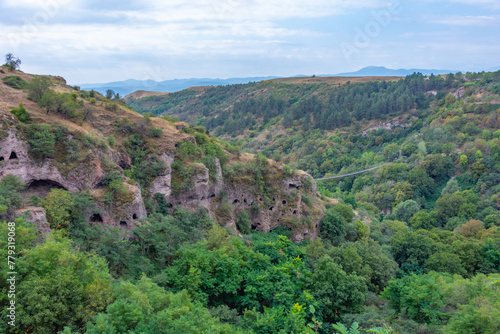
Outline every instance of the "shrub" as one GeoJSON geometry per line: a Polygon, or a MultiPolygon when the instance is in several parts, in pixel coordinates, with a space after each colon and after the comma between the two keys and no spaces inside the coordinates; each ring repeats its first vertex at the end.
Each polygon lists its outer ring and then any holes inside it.
{"type": "Polygon", "coordinates": [[[29,153],[36,159],[52,158],[55,152],[54,148],[55,142],[55,136],[48,125],[36,126],[38,125],[31,125],[28,130],[28,143],[30,144],[29,153]]]}
{"type": "Polygon", "coordinates": [[[46,211],[47,219],[51,227],[57,229],[64,228],[68,227],[71,221],[72,214],[75,209],[75,205],[73,195],[69,192],[65,190],[52,188],[50,192],[45,199],[43,199],[40,203],[45,210],[46,211]]]}
{"type": "Polygon", "coordinates": [[[18,76],[7,76],[2,79],[5,84],[13,88],[18,89],[22,89],[27,87],[28,83],[28,82],[18,76]]]}
{"type": "Polygon", "coordinates": [[[52,90],[47,90],[37,102],[39,106],[46,109],[47,113],[52,112],[56,112],[62,114],[66,118],[70,118],[75,116],[75,111],[79,106],[78,102],[74,99],[72,95],[68,93],[58,93],[52,90]]]}
{"type": "Polygon", "coordinates": [[[113,147],[115,145],[116,141],[114,136],[112,135],[110,135],[107,140],[110,147],[113,147]]]}
{"type": "Polygon", "coordinates": [[[243,234],[249,234],[251,230],[251,221],[250,221],[248,213],[246,211],[242,211],[238,216],[236,222],[237,229],[243,234]]]}
{"type": "Polygon", "coordinates": [[[22,103],[20,103],[18,108],[15,108],[10,111],[11,113],[15,115],[17,119],[23,123],[26,123],[30,121],[30,114],[27,112],[22,103]]]}
{"type": "Polygon", "coordinates": [[[321,235],[322,239],[331,241],[335,245],[339,244],[342,240],[344,236],[345,232],[345,220],[343,216],[337,212],[336,212],[331,209],[326,212],[326,213],[320,222],[320,227],[321,235]]]}
{"type": "Polygon", "coordinates": [[[355,215],[352,209],[348,205],[344,204],[338,204],[334,206],[332,210],[338,213],[344,218],[345,222],[350,223],[354,217],[355,215]]]}
{"type": "Polygon", "coordinates": [[[160,128],[156,128],[152,127],[151,129],[151,133],[152,137],[158,138],[162,136],[163,134],[163,130],[160,128]]]}
{"type": "Polygon", "coordinates": [[[412,217],[414,215],[418,212],[420,211],[420,205],[416,202],[413,200],[408,200],[398,204],[395,208],[393,213],[394,219],[408,223],[412,217]]]}
{"type": "Polygon", "coordinates": [[[24,181],[20,178],[16,176],[12,175],[6,175],[0,182],[0,213],[9,209],[16,209],[22,205],[22,193],[24,190],[25,185],[24,181]]]}
{"type": "Polygon", "coordinates": [[[110,102],[112,103],[108,103],[105,105],[105,109],[109,111],[117,111],[118,107],[119,106],[115,103],[114,103],[110,102]]]}
{"type": "Polygon", "coordinates": [[[49,91],[51,85],[52,85],[50,80],[46,77],[38,77],[33,79],[29,82],[27,86],[28,92],[28,99],[29,99],[35,102],[39,102],[42,98],[45,93],[49,91]]]}

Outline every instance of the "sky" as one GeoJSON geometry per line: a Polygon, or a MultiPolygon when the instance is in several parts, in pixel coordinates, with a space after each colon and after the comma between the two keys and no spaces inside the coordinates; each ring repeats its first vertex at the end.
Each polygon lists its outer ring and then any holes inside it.
{"type": "Polygon", "coordinates": [[[464,72],[498,69],[500,61],[500,0],[221,0],[143,0],[139,1],[117,0],[0,0],[0,53],[12,53],[22,61],[21,69],[27,73],[61,75],[71,84],[108,82],[131,79],[160,81],[178,78],[228,78],[266,76],[320,75],[355,71],[367,66],[383,66],[394,69],[409,68],[458,70],[464,72]]]}

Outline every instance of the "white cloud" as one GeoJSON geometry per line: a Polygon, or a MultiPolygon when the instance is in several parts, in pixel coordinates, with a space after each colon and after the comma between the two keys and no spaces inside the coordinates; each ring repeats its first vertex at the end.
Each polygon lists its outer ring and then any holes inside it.
{"type": "Polygon", "coordinates": [[[472,26],[481,27],[495,25],[500,25],[500,18],[495,16],[471,16],[467,15],[463,16],[456,15],[454,16],[447,16],[437,19],[431,20],[428,22],[447,25],[466,26],[472,26]]]}

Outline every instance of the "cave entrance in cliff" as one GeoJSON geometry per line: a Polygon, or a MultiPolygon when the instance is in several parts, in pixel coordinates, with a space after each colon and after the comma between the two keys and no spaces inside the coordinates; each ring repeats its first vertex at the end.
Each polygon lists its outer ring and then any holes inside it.
{"type": "Polygon", "coordinates": [[[18,158],[16,152],[12,151],[9,157],[9,160],[17,160],[18,158]]]}
{"type": "Polygon", "coordinates": [[[67,190],[64,186],[59,183],[55,181],[44,179],[40,179],[42,180],[34,180],[27,184],[26,192],[24,193],[35,195],[41,197],[46,197],[52,188],[67,190]]]}
{"type": "Polygon", "coordinates": [[[5,161],[4,157],[2,156],[0,156],[0,161],[5,161]]]}
{"type": "Polygon", "coordinates": [[[103,219],[101,215],[97,213],[93,214],[90,218],[90,222],[103,222],[103,219]]]}

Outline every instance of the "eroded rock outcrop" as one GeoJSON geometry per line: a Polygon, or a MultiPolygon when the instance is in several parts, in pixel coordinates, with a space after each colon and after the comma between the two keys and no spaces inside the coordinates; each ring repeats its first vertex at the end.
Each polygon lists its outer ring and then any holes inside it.
{"type": "Polygon", "coordinates": [[[365,136],[371,131],[375,131],[379,129],[383,129],[390,130],[397,127],[404,128],[412,126],[413,122],[411,121],[407,122],[403,122],[398,120],[393,120],[395,121],[384,123],[380,123],[374,126],[372,126],[365,130],[361,132],[361,136],[365,136]]]}
{"type": "MultiPolygon", "coordinates": [[[[225,180],[220,160],[216,158],[210,164],[212,170],[200,163],[189,163],[189,170],[191,175],[190,186],[173,194],[172,183],[175,152],[165,151],[157,156],[165,163],[165,169],[154,178],[149,188],[143,190],[147,196],[163,195],[172,208],[179,206],[192,210],[202,207],[223,226],[228,226],[237,230],[236,225],[239,216],[245,211],[249,217],[252,229],[267,232],[283,225],[293,230],[293,240],[299,241],[305,238],[315,238],[318,230],[318,222],[322,216],[323,209],[316,193],[316,185],[311,176],[303,172],[295,172],[286,177],[281,164],[274,163],[266,165],[266,170],[272,177],[266,181],[265,191],[252,180],[253,169],[245,169],[225,180]]],[[[90,191],[96,203],[96,208],[88,212],[87,219],[91,223],[128,230],[134,229],[147,215],[141,190],[135,182],[125,177],[123,184],[126,189],[111,201],[108,187],[102,184],[104,179],[111,171],[120,171],[131,168],[131,160],[127,152],[108,149],[95,150],[77,165],[66,166],[64,162],[53,159],[37,161],[30,156],[28,143],[13,129],[9,129],[8,134],[0,143],[0,179],[10,174],[20,177],[26,184],[27,192],[44,198],[52,187],[63,188],[71,192],[90,191]]],[[[31,217],[43,235],[51,231],[40,208],[29,208],[34,212],[31,217]]]]}
{"type": "Polygon", "coordinates": [[[159,193],[167,197],[169,197],[172,191],[171,186],[171,181],[172,165],[174,161],[174,154],[169,154],[165,152],[159,156],[159,159],[163,161],[167,167],[163,173],[159,176],[155,178],[150,188],[151,193],[159,193]]]}
{"type": "Polygon", "coordinates": [[[32,222],[36,230],[37,230],[38,242],[43,242],[46,238],[49,233],[50,235],[50,227],[46,217],[46,213],[43,208],[39,207],[28,206],[22,209],[15,211],[14,216],[21,216],[25,217],[26,221],[32,222]]]}
{"type": "MultiPolygon", "coordinates": [[[[26,192],[44,197],[51,188],[62,188],[74,193],[85,190],[92,191],[97,202],[98,210],[97,216],[89,212],[89,221],[98,222],[111,226],[119,226],[132,229],[136,221],[147,217],[145,208],[140,189],[137,185],[124,182],[128,194],[117,201],[111,206],[103,204],[103,194],[105,190],[100,188],[99,184],[105,176],[98,153],[92,159],[80,164],[66,173],[61,172],[61,164],[52,159],[46,159],[41,162],[36,161],[29,155],[29,144],[22,140],[14,129],[9,129],[8,134],[0,143],[0,164],[0,179],[8,175],[14,175],[22,179],[26,184],[26,192]]],[[[36,216],[36,221],[43,221],[41,208],[28,207],[22,211],[32,210],[36,216]]],[[[114,160],[112,156],[108,160],[130,161],[129,156],[115,155],[114,160]]],[[[44,234],[51,230],[47,225],[37,223],[44,234]]],[[[99,154],[105,155],[100,151],[99,154]]]]}
{"type": "MultiPolygon", "coordinates": [[[[316,185],[311,176],[304,172],[298,172],[290,177],[284,179],[282,168],[272,167],[276,173],[281,175],[281,180],[272,185],[273,189],[271,194],[259,194],[253,182],[237,182],[224,180],[219,160],[215,158],[215,179],[210,178],[210,170],[201,163],[192,164],[193,173],[190,188],[177,194],[171,193],[171,185],[166,181],[164,190],[153,186],[154,191],[164,194],[166,201],[174,206],[181,206],[187,209],[195,210],[200,207],[204,207],[212,217],[222,225],[236,229],[236,222],[241,212],[245,211],[249,214],[252,229],[261,231],[266,233],[284,224],[293,230],[293,241],[300,241],[306,238],[315,238],[318,231],[318,223],[322,216],[322,207],[316,199],[316,185]]],[[[160,184],[158,180],[165,176],[161,176],[155,180],[154,185],[160,184]]]]}
{"type": "Polygon", "coordinates": [[[0,168],[0,179],[10,174],[20,177],[25,182],[28,187],[39,182],[44,182],[51,183],[72,192],[91,189],[105,177],[98,160],[88,162],[83,166],[77,166],[80,168],[74,168],[65,175],[61,172],[52,159],[47,159],[41,162],[37,162],[31,158],[28,152],[28,144],[21,140],[14,129],[10,129],[6,138],[0,141],[0,156],[4,159],[1,163],[0,168]]]}

